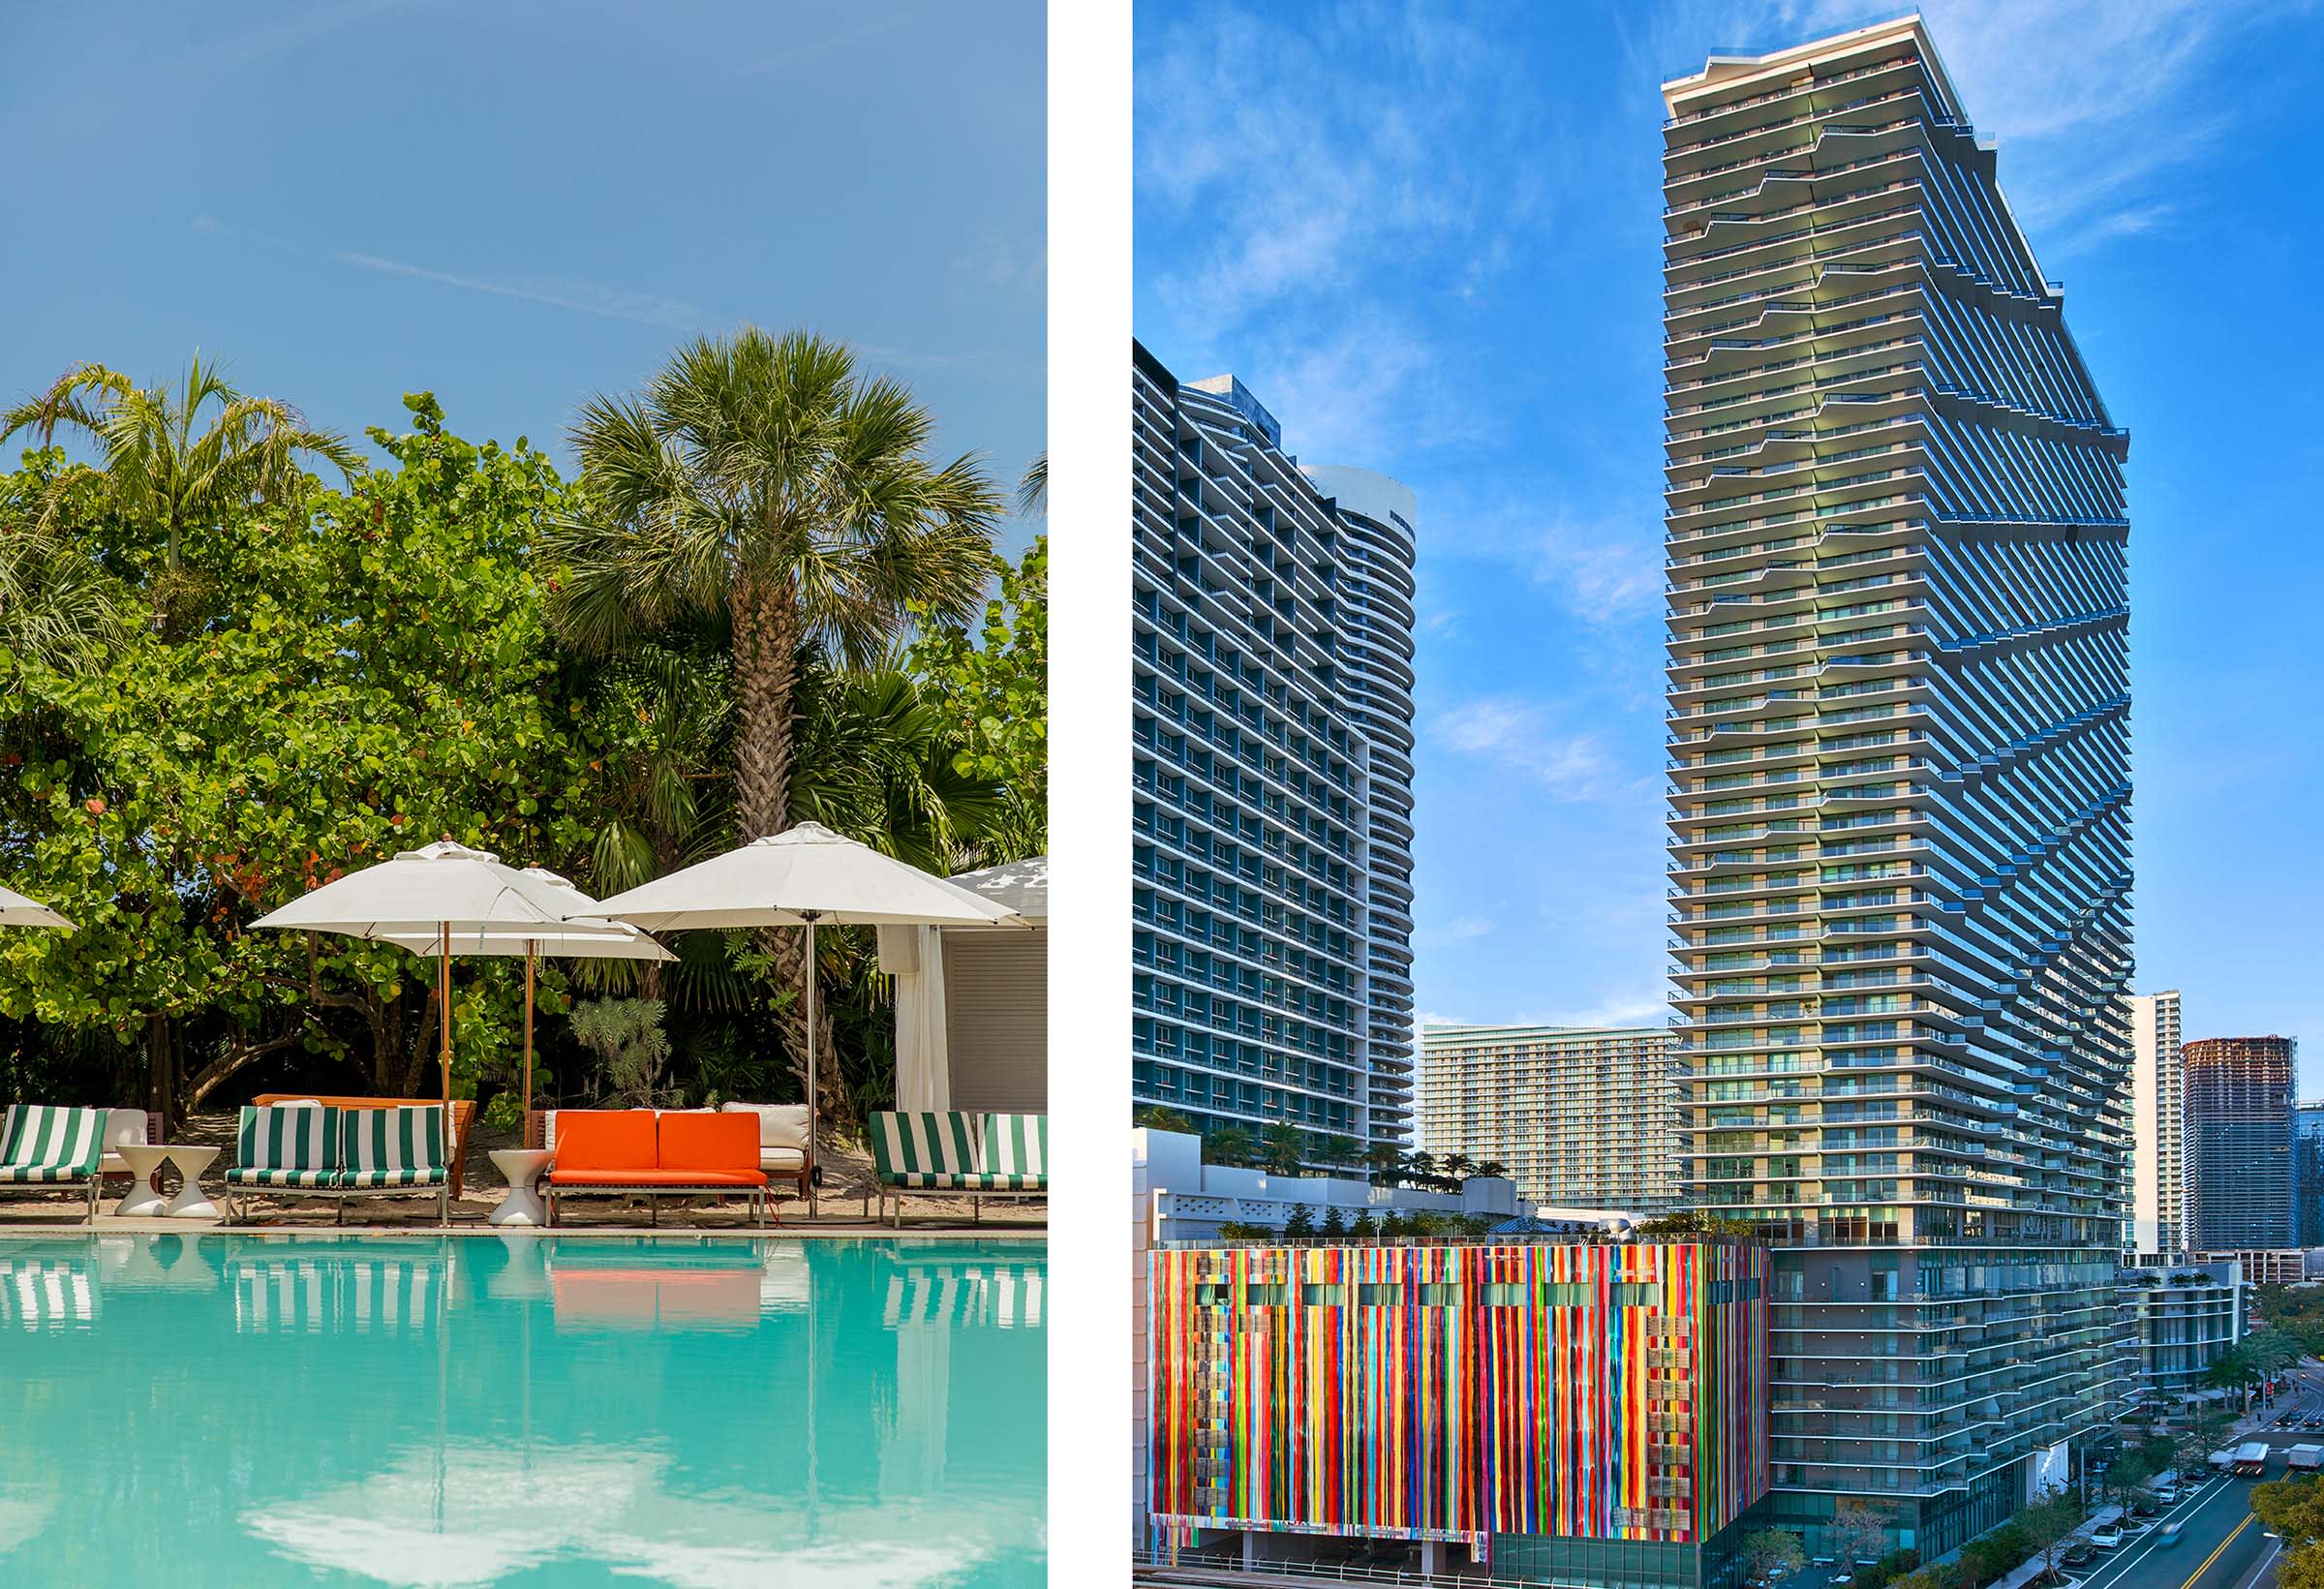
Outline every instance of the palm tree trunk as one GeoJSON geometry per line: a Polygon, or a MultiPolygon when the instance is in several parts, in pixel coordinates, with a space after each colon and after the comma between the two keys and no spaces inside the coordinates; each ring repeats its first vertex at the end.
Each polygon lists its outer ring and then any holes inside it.
{"type": "MultiPolygon", "coordinates": [[[[787,587],[746,571],[736,578],[731,606],[737,709],[736,762],[737,815],[746,840],[783,832],[790,824],[789,798],[794,724],[793,709],[800,633],[796,602],[787,587]]],[[[774,964],[778,986],[792,995],[777,1018],[786,1057],[805,1093],[810,1047],[805,1003],[809,967],[804,929],[766,928],[756,933],[760,947],[774,964]]],[[[827,1041],[820,1045],[819,1117],[827,1125],[840,1122],[842,1095],[836,1086],[837,1065],[827,1041]]]]}

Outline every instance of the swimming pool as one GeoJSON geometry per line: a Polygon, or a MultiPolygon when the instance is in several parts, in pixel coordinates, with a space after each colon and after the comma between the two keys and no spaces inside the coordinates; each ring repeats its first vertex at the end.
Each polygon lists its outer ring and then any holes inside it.
{"type": "Polygon", "coordinates": [[[138,1581],[230,1585],[365,1583],[401,1586],[666,1584],[688,1589],[1012,1589],[1044,1581],[1044,1246],[1023,1241],[463,1237],[95,1236],[0,1239],[0,1581],[12,1586],[138,1581]]]}

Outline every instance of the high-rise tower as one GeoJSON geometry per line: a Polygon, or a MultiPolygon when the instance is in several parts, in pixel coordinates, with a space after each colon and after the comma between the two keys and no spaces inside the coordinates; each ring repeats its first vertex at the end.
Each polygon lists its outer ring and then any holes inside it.
{"type": "Polygon", "coordinates": [[[2200,1039],[2184,1044],[2184,1206],[2187,1245],[2196,1252],[2228,1252],[2285,1247],[2294,1239],[2293,1093],[2297,1072],[2295,1040],[2279,1036],[2200,1039]]]}
{"type": "Polygon", "coordinates": [[[2112,423],[2064,321],[2062,289],[2044,277],[1917,17],[1752,58],[1720,57],[1664,88],[1670,877],[1680,1063],[1687,1091],[1681,1199],[1753,1223],[1778,1245],[1770,1326],[1774,1505],[1816,1547],[1838,1498],[1871,1498],[1925,1560],[1953,1548],[2064,1474],[2068,1442],[2098,1426],[2127,1369],[2113,1332],[2127,1127],[2129,929],[2126,435],[2112,423]]]}
{"type": "Polygon", "coordinates": [[[2133,1143],[2131,1209],[2125,1228],[2125,1252],[2167,1258],[2186,1251],[2186,1233],[2182,1212],[2183,1185],[2182,996],[2176,990],[2149,995],[2132,995],[2127,1001],[2134,1054],[2132,1088],[2133,1143]]]}
{"type": "Polygon", "coordinates": [[[1307,1135],[1317,1160],[1353,1163],[1374,1145],[1407,1146],[1411,1106],[1412,496],[1391,480],[1361,471],[1319,470],[1313,481],[1285,451],[1274,416],[1233,376],[1182,382],[1142,347],[1133,347],[1134,1101],[1183,1112],[1205,1132],[1290,1123],[1307,1135]]]}

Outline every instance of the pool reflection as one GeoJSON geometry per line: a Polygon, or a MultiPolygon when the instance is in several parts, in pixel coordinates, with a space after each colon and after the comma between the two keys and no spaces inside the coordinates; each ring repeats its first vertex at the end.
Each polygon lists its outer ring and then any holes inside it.
{"type": "Polygon", "coordinates": [[[79,1569],[157,1574],[201,1550],[237,1583],[310,1582],[318,1573],[386,1584],[610,1582],[861,1586],[1034,1584],[1042,1580],[1044,1251],[1026,1243],[510,1237],[349,1238],[129,1236],[0,1244],[0,1424],[27,1435],[0,1449],[0,1582],[65,1537],[99,1542],[79,1569]],[[197,1541],[166,1530],[100,1530],[101,1518],[162,1513],[193,1518],[197,1541]]]}

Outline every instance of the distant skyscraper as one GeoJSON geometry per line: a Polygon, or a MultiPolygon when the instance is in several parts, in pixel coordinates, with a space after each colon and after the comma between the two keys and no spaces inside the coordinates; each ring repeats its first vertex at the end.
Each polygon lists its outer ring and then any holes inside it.
{"type": "Polygon", "coordinates": [[[2271,1036],[2195,1040],[2183,1045],[2184,1097],[2185,1213],[2190,1250],[2212,1253],[2285,1247],[2292,1242],[2292,1090],[2296,1074],[2296,1044],[2292,1038],[2271,1036]]]}
{"type": "Polygon", "coordinates": [[[1423,1029],[1419,1135],[1421,1146],[1440,1159],[1451,1153],[1505,1165],[1524,1200],[1566,1207],[1662,1210],[1673,1197],[1679,1096],[1666,1026],[1595,1028],[1512,1025],[1431,1025],[1423,1029]]]}
{"type": "Polygon", "coordinates": [[[1180,1110],[1202,1130],[1289,1122],[1328,1143],[1319,1157],[1355,1156],[1373,1144],[1406,1145],[1413,1092],[1410,1024],[1412,497],[1391,481],[1361,471],[1319,471],[1321,489],[1283,449],[1276,419],[1232,376],[1183,383],[1142,347],[1133,346],[1134,1101],[1180,1110]]]}
{"type": "Polygon", "coordinates": [[[2065,1476],[2069,1441],[2104,1426],[2132,1366],[2116,1342],[2115,1280],[2126,1191],[2130,852],[2125,433],[2111,420],[2046,278],[1922,24],[1910,18],[1754,58],[1722,56],[1664,88],[1670,896],[1689,1131],[1682,1199],[1754,1223],[1776,1244],[1771,1332],[1773,1517],[1819,1548],[1836,1496],[1871,1499],[1923,1560],[1938,1559],[2065,1476]]]}
{"type": "Polygon", "coordinates": [[[2134,1057],[2132,1080],[2133,1148],[2131,1211],[2125,1250],[2137,1254],[2168,1256],[2186,1251],[2181,1207],[2183,1180],[2182,1146],[2181,993],[2174,990],[2148,995],[2133,995],[2127,1000],[2134,1057]]]}
{"type": "Polygon", "coordinates": [[[2293,1112],[2293,1181],[2295,1243],[2303,1248],[2324,1246],[2324,1100],[2297,1103],[2293,1112]]]}

